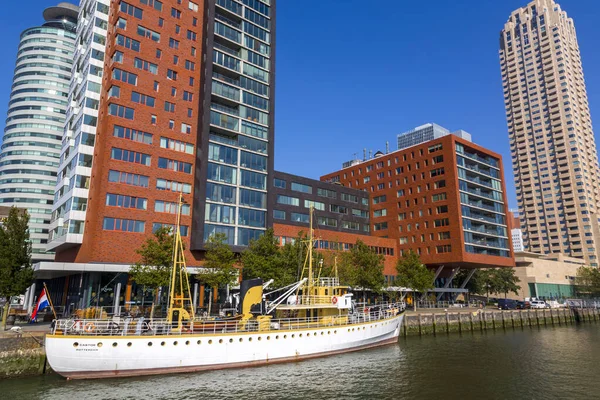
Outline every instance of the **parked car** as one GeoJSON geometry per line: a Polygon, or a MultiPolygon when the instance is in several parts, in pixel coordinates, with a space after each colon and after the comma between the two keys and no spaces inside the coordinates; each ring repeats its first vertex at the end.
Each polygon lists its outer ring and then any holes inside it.
{"type": "Polygon", "coordinates": [[[551,300],[547,302],[547,303],[550,308],[561,308],[565,307],[565,305],[558,302],[559,301],[553,300],[551,300]]]}
{"type": "Polygon", "coordinates": [[[516,308],[519,309],[530,309],[531,307],[531,305],[529,301],[517,301],[517,305],[516,308]]]}
{"type": "Polygon", "coordinates": [[[532,310],[533,309],[542,309],[549,308],[548,304],[544,301],[540,300],[533,300],[531,301],[530,301],[532,310]]]}
{"type": "Polygon", "coordinates": [[[512,310],[517,308],[517,301],[512,299],[499,299],[498,302],[498,308],[504,310],[512,310]]]}

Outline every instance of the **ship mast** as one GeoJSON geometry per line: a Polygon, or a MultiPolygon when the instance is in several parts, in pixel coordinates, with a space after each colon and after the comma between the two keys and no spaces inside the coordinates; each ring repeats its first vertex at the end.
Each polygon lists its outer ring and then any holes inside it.
{"type": "Polygon", "coordinates": [[[313,268],[312,270],[313,256],[312,254],[313,250],[313,215],[314,207],[311,203],[309,210],[310,220],[309,235],[308,252],[308,256],[309,260],[308,261],[308,295],[311,296],[313,292],[313,268]]]}
{"type": "Polygon", "coordinates": [[[178,205],[177,223],[173,233],[174,237],[174,244],[171,275],[169,295],[169,304],[167,316],[167,320],[171,323],[172,315],[172,311],[176,309],[185,309],[186,300],[190,306],[190,315],[193,321],[195,316],[191,293],[191,290],[188,277],[183,244],[180,232],[181,212],[184,202],[182,194],[180,193],[178,205]]]}

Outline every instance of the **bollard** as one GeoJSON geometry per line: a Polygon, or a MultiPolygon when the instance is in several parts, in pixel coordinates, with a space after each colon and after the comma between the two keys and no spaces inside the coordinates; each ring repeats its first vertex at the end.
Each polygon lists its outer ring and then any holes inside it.
{"type": "Polygon", "coordinates": [[[419,312],[418,317],[419,334],[421,337],[422,333],[422,320],[421,315],[419,312]]]}
{"type": "Polygon", "coordinates": [[[459,333],[462,333],[462,313],[459,312],[458,315],[458,325],[459,333]]]}
{"type": "Polygon", "coordinates": [[[432,321],[433,331],[433,335],[436,336],[436,316],[433,312],[432,315],[432,321]]]}
{"type": "Polygon", "coordinates": [[[540,323],[539,322],[539,312],[536,308],[535,312],[536,316],[536,324],[539,328],[540,323]]]}
{"type": "Polygon", "coordinates": [[[503,329],[506,329],[505,322],[505,315],[504,311],[501,312],[502,320],[502,325],[503,329]]]}
{"type": "Polygon", "coordinates": [[[496,313],[492,313],[492,322],[493,328],[495,331],[496,327],[496,319],[495,317],[496,313]]]}
{"type": "Polygon", "coordinates": [[[554,318],[552,309],[550,309],[550,316],[552,325],[556,324],[554,322],[554,318]]]}
{"type": "Polygon", "coordinates": [[[449,324],[450,326],[449,316],[448,312],[446,312],[446,332],[449,333],[449,324]]]}
{"type": "Polygon", "coordinates": [[[473,320],[473,313],[469,313],[470,323],[470,329],[472,333],[474,331],[473,320]]]}
{"type": "Polygon", "coordinates": [[[514,313],[511,309],[511,322],[513,330],[515,328],[514,317],[514,313]]]}

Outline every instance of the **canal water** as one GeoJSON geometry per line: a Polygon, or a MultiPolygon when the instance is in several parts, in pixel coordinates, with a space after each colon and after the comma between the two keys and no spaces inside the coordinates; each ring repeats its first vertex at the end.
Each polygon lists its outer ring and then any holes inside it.
{"type": "Polygon", "coordinates": [[[600,325],[591,323],[579,326],[507,330],[433,336],[401,338],[398,344],[360,352],[301,362],[253,368],[154,377],[83,381],[66,381],[56,375],[0,381],[0,396],[4,399],[79,399],[84,400],[107,399],[248,399],[437,399],[600,399],[600,325]]]}

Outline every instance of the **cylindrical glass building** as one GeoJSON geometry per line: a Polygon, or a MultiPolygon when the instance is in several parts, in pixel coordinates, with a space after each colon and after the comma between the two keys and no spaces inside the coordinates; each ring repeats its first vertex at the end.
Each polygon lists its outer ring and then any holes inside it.
{"type": "Polygon", "coordinates": [[[78,7],[69,3],[61,3],[45,10],[43,14],[45,21],[43,25],[27,29],[21,34],[4,132],[0,153],[0,206],[14,206],[28,210],[30,217],[30,232],[33,250],[32,258],[34,262],[54,259],[54,253],[45,252],[51,215],[65,119],[75,44],[78,7]]]}

